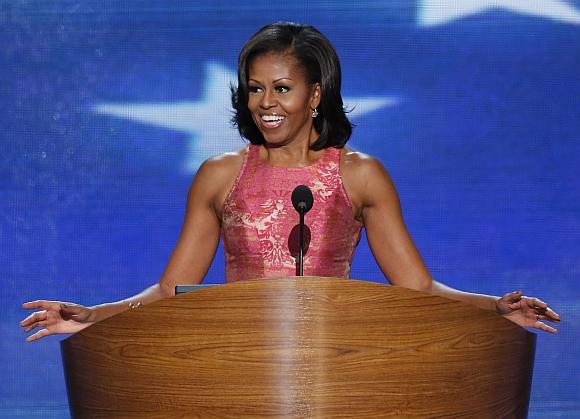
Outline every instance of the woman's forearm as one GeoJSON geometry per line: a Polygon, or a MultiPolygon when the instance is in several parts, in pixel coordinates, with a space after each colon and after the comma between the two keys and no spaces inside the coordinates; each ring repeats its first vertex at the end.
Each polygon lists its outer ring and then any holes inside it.
{"type": "Polygon", "coordinates": [[[483,294],[478,294],[456,290],[437,281],[433,280],[429,289],[426,291],[432,294],[468,303],[487,310],[497,311],[497,302],[500,297],[483,294]]]}
{"type": "Polygon", "coordinates": [[[102,304],[91,307],[93,311],[90,320],[92,323],[100,321],[125,311],[129,309],[152,303],[161,299],[169,297],[175,293],[171,290],[164,288],[159,284],[156,284],[131,297],[115,302],[102,304]]]}

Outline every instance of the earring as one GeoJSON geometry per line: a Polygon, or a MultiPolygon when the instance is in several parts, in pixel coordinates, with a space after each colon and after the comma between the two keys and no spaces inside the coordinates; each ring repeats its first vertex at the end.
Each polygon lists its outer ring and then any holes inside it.
{"type": "Polygon", "coordinates": [[[311,118],[316,118],[318,115],[319,114],[317,108],[315,108],[312,112],[311,116],[313,117],[311,118]]]}

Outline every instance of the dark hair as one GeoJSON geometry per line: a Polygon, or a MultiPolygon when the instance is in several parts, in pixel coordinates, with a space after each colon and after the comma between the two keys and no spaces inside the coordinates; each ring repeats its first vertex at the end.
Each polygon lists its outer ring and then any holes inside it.
{"type": "Polygon", "coordinates": [[[246,138],[253,144],[264,144],[265,140],[255,124],[248,108],[248,75],[250,62],[257,56],[272,52],[291,54],[304,69],[306,78],[309,84],[319,83],[321,91],[321,98],[318,110],[318,117],[314,118],[314,126],[319,134],[319,138],[310,148],[314,150],[320,150],[329,147],[343,147],[350,138],[352,131],[352,126],[346,115],[340,91],[341,87],[341,71],[339,59],[334,48],[328,39],[313,26],[284,22],[278,22],[264,27],[251,37],[241,50],[238,61],[238,88],[232,87],[232,104],[235,112],[232,121],[242,136],[246,138]]]}

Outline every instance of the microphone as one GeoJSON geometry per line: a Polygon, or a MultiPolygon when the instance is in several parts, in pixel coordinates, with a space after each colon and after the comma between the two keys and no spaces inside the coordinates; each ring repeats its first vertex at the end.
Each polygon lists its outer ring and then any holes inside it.
{"type": "Polygon", "coordinates": [[[299,251],[296,274],[298,276],[303,276],[304,254],[305,243],[304,234],[304,215],[313,207],[313,196],[310,188],[304,185],[299,185],[293,190],[291,198],[294,207],[299,214],[300,218],[299,229],[300,233],[299,238],[299,251]]]}
{"type": "Polygon", "coordinates": [[[294,208],[300,213],[304,214],[308,212],[312,208],[313,204],[313,195],[311,191],[307,186],[303,185],[299,185],[293,190],[291,198],[294,208]]]}

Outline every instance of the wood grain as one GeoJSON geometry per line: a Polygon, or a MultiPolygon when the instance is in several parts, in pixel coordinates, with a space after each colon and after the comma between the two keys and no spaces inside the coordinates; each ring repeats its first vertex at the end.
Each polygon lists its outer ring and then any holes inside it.
{"type": "Polygon", "coordinates": [[[405,289],[363,281],[325,278],[284,279],[247,281],[209,288],[160,301],[142,308],[131,310],[94,325],[63,341],[61,345],[72,415],[79,418],[168,418],[172,417],[205,418],[314,417],[327,418],[426,417],[525,417],[527,413],[536,336],[497,315],[460,302],[405,289]]]}

